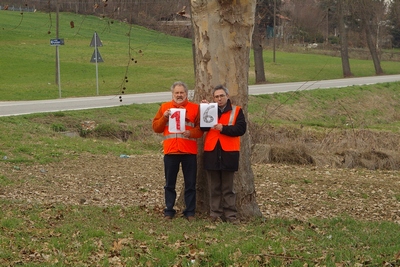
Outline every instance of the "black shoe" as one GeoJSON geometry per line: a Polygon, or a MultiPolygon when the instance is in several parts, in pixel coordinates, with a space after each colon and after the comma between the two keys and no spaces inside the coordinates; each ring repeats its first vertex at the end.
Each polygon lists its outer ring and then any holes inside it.
{"type": "Polygon", "coordinates": [[[228,218],[227,217],[226,222],[230,223],[234,225],[239,225],[240,223],[240,221],[238,219],[234,218],[228,218]]]}
{"type": "Polygon", "coordinates": [[[194,216],[189,216],[185,218],[190,222],[194,222],[196,220],[194,216]]]}
{"type": "Polygon", "coordinates": [[[221,218],[219,217],[214,216],[210,216],[209,219],[210,222],[215,223],[222,221],[221,220],[221,218]]]}
{"type": "Polygon", "coordinates": [[[164,218],[165,221],[172,221],[172,218],[174,217],[167,215],[165,215],[164,218]]]}

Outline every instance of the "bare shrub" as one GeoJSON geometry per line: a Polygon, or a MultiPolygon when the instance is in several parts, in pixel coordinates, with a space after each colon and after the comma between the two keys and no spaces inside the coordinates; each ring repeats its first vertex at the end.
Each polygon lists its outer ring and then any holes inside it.
{"type": "Polygon", "coordinates": [[[400,166],[399,156],[390,151],[386,152],[370,150],[371,151],[362,151],[362,152],[355,150],[348,150],[337,154],[342,158],[342,167],[347,168],[365,168],[371,170],[375,170],[379,169],[384,170],[398,170],[400,166]]]}
{"type": "Polygon", "coordinates": [[[308,152],[307,148],[304,144],[296,142],[292,142],[294,143],[289,143],[278,146],[274,146],[271,150],[271,161],[277,163],[295,164],[299,165],[303,165],[314,164],[314,161],[312,157],[308,152]]]}
{"type": "Polygon", "coordinates": [[[302,165],[329,166],[343,168],[365,168],[371,170],[400,170],[399,139],[398,133],[384,132],[379,132],[370,130],[342,129],[334,129],[319,131],[301,127],[297,128],[284,126],[278,127],[267,125],[262,126],[250,122],[249,129],[253,141],[252,152],[252,161],[255,163],[278,163],[302,165]]]}

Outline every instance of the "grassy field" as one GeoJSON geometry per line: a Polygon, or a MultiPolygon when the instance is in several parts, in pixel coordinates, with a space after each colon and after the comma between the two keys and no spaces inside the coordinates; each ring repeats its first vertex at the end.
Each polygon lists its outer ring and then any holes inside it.
{"type": "MultiPolygon", "coordinates": [[[[238,226],[222,223],[214,225],[202,218],[191,224],[179,217],[172,224],[160,221],[160,208],[146,205],[73,205],[61,196],[58,202],[37,202],[39,198],[47,199],[46,191],[55,191],[61,175],[73,175],[61,166],[55,176],[40,174],[55,165],[82,159],[93,164],[97,170],[90,188],[94,191],[102,183],[100,173],[110,168],[108,161],[96,163],[97,155],[118,158],[122,155],[161,154],[160,137],[151,131],[151,121],[158,108],[158,104],[144,104],[103,109],[35,114],[0,118],[0,266],[268,266],[400,266],[400,225],[394,220],[364,220],[352,218],[352,211],[328,218],[316,217],[305,220],[281,218],[271,219],[257,218],[238,226]],[[84,121],[95,121],[97,126],[93,132],[81,128],[84,121]],[[19,197],[25,185],[38,185],[23,197],[19,197]],[[10,192],[16,193],[13,198],[4,197],[10,192]],[[129,134],[128,140],[123,140],[124,134],[129,134]]],[[[193,76],[190,40],[168,36],[135,26],[131,29],[126,24],[88,16],[61,14],[60,35],[67,43],[60,48],[63,97],[90,96],[95,95],[95,66],[89,62],[94,49],[89,46],[94,31],[98,32],[104,46],[99,49],[105,61],[98,66],[101,79],[100,94],[118,94],[125,85],[127,93],[166,91],[174,80],[185,80],[193,87],[193,76]],[[71,20],[75,21],[75,28],[68,27],[71,20]]],[[[253,143],[289,142],[285,138],[300,138],[305,143],[317,142],[324,136],[322,150],[327,151],[328,135],[337,132],[331,142],[357,152],[360,146],[352,147],[345,134],[374,146],[376,152],[386,149],[397,155],[399,150],[400,83],[389,83],[328,90],[317,90],[249,97],[249,120],[260,128],[251,128],[253,143]],[[363,140],[359,132],[371,133],[373,142],[363,140]]],[[[54,47],[49,46],[49,39],[54,37],[54,14],[51,21],[48,14],[8,12],[0,11],[1,25],[0,100],[45,99],[58,98],[58,88],[54,83],[54,47]]],[[[277,52],[277,64],[270,63],[271,57],[265,52],[267,76],[272,82],[341,78],[340,62],[338,58],[317,55],[277,52]]],[[[300,183],[300,187],[314,183],[317,188],[322,178],[314,173],[316,182],[302,175],[300,169],[284,166],[300,180],[285,181],[284,190],[300,183]]],[[[359,208],[351,205],[354,193],[347,199],[342,199],[344,193],[358,188],[340,188],[337,192],[328,188],[334,186],[327,184],[331,202],[325,205],[335,208],[335,200],[349,202],[350,209],[359,208]]],[[[374,75],[371,61],[352,60],[352,70],[356,76],[374,75]]],[[[139,177],[139,193],[148,194],[146,182],[159,173],[139,177]]],[[[393,188],[381,194],[393,195],[391,201],[398,205],[400,198],[397,183],[392,183],[393,188]]],[[[373,206],[386,206],[369,191],[360,192],[361,199],[372,199],[373,206]]],[[[383,62],[382,65],[387,74],[398,73],[398,62],[383,62]]],[[[154,167],[148,162],[133,162],[134,167],[118,163],[114,168],[133,168],[141,163],[142,169],[154,167]]],[[[111,170],[112,175],[106,177],[110,187],[117,188],[118,171],[111,170]]],[[[400,175],[398,170],[387,174],[388,180],[378,180],[390,183],[400,175]]],[[[382,172],[362,170],[361,173],[373,179],[382,172]]],[[[62,184],[68,194],[73,195],[74,191],[68,189],[69,184],[62,184]]],[[[277,169],[274,162],[265,165],[267,169],[277,169]]],[[[313,200],[322,188],[308,198],[313,200]]],[[[133,187],[125,191],[136,195],[133,187]]],[[[83,181],[71,181],[82,187],[83,181]]],[[[323,167],[320,172],[330,174],[323,167]]],[[[305,166],[315,172],[314,167],[305,166]]]]}
{"type": "MultiPolygon", "coordinates": [[[[90,63],[94,48],[89,46],[96,31],[104,45],[98,49],[105,62],[98,64],[99,95],[119,95],[123,90],[126,94],[135,93],[166,91],[175,80],[186,81],[190,87],[194,87],[194,77],[191,40],[183,38],[174,37],[144,28],[104,18],[66,13],[60,13],[59,37],[64,39],[65,45],[59,46],[62,97],[94,96],[97,92],[95,63],[90,63]],[[70,21],[74,21],[74,28],[70,27],[70,21]]],[[[0,62],[0,100],[54,99],[60,97],[55,73],[56,48],[50,45],[50,40],[56,37],[55,14],[37,13],[24,13],[5,11],[0,11],[1,21],[1,37],[0,48],[2,55],[0,62]]],[[[272,63],[272,51],[266,50],[264,54],[267,81],[272,83],[342,78],[341,62],[339,57],[319,55],[304,51],[304,53],[292,53],[276,51],[276,63],[272,63]]],[[[373,61],[350,59],[352,72],[357,77],[374,75],[373,61]]],[[[382,66],[386,74],[399,74],[398,62],[383,61],[382,66]]],[[[251,53],[251,67],[249,73],[250,84],[254,84],[254,67],[251,53]]]]}
{"type": "MultiPolygon", "coordinates": [[[[185,80],[193,87],[193,65],[191,57],[191,40],[173,37],[137,26],[131,26],[125,23],[91,16],[85,16],[61,13],[60,19],[59,37],[64,39],[66,45],[60,46],[60,68],[62,93],[63,97],[91,96],[96,95],[96,77],[95,64],[90,62],[94,49],[90,44],[95,31],[104,45],[98,49],[105,62],[98,64],[99,82],[99,91],[101,95],[120,94],[124,86],[126,93],[133,93],[154,92],[167,90],[174,80],[185,80]],[[75,21],[75,28],[70,28],[70,21],[75,21]]],[[[58,87],[55,83],[55,47],[50,46],[50,39],[55,39],[55,16],[43,13],[24,13],[0,11],[2,19],[2,40],[0,46],[4,56],[0,62],[1,73],[0,100],[40,99],[58,98],[58,87]]]]}
{"type": "MultiPolygon", "coordinates": [[[[17,163],[27,163],[31,164],[37,162],[43,164],[56,161],[61,161],[80,153],[109,154],[138,154],[158,152],[161,148],[160,139],[151,131],[151,121],[159,107],[158,103],[152,104],[137,104],[104,109],[93,109],[78,111],[68,111],[7,117],[0,117],[0,132],[9,134],[0,134],[0,157],[7,156],[9,161],[17,163]],[[86,132],[81,124],[86,121],[94,121],[97,126],[95,130],[86,132]],[[87,138],[70,138],[67,133],[75,133],[87,138]],[[129,142],[122,142],[124,133],[129,133],[129,142]],[[96,142],[90,142],[91,138],[96,138],[96,142]]],[[[345,88],[311,90],[280,94],[251,96],[248,109],[249,119],[252,123],[252,137],[253,143],[264,143],[277,142],[271,140],[270,131],[266,127],[286,127],[289,131],[297,131],[302,127],[316,133],[314,138],[319,139],[327,133],[336,131],[367,130],[377,132],[398,134],[400,128],[399,118],[400,110],[400,83],[386,83],[377,85],[363,86],[356,86],[345,88]]],[[[399,145],[394,141],[392,147],[384,147],[387,142],[377,142],[374,149],[400,149],[399,145]]],[[[292,137],[299,135],[292,133],[292,137]]]]}

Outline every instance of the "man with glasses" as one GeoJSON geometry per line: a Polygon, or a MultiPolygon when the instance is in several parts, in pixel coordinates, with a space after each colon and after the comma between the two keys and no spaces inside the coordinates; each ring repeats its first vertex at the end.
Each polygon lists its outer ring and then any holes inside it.
{"type": "MultiPolygon", "coordinates": [[[[206,128],[200,128],[204,131],[207,131],[204,142],[204,150],[203,157],[204,167],[207,172],[210,194],[210,218],[213,223],[221,219],[234,224],[238,223],[236,203],[236,195],[234,191],[234,174],[238,169],[239,165],[240,143],[240,138],[246,131],[247,124],[241,107],[233,105],[229,98],[229,92],[227,88],[221,85],[217,85],[212,91],[214,100],[218,105],[218,123],[212,127],[206,128]]],[[[202,103],[208,103],[204,99],[202,103]]]]}

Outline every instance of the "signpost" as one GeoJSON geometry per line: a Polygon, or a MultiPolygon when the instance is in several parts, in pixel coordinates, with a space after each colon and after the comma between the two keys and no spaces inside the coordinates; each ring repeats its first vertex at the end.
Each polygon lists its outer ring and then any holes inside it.
{"type": "Polygon", "coordinates": [[[103,46],[101,41],[97,33],[95,32],[91,41],[90,46],[95,48],[91,58],[91,63],[96,63],[96,91],[97,95],[99,95],[99,91],[98,74],[98,63],[100,62],[104,62],[99,52],[97,47],[99,47],[103,46]]]}
{"type": "Polygon", "coordinates": [[[60,39],[56,38],[58,39],[50,39],[50,45],[52,46],[56,46],[56,53],[57,71],[57,79],[59,91],[59,98],[61,98],[61,90],[60,73],[60,68],[59,51],[59,47],[60,45],[64,45],[64,39],[60,39]]]}
{"type": "Polygon", "coordinates": [[[58,84],[59,94],[59,98],[61,98],[61,90],[60,73],[60,69],[59,50],[59,45],[64,44],[64,42],[59,39],[59,0],[55,0],[56,4],[56,39],[50,40],[50,45],[54,44],[55,47],[56,45],[56,76],[55,78],[57,86],[58,84]]]}

